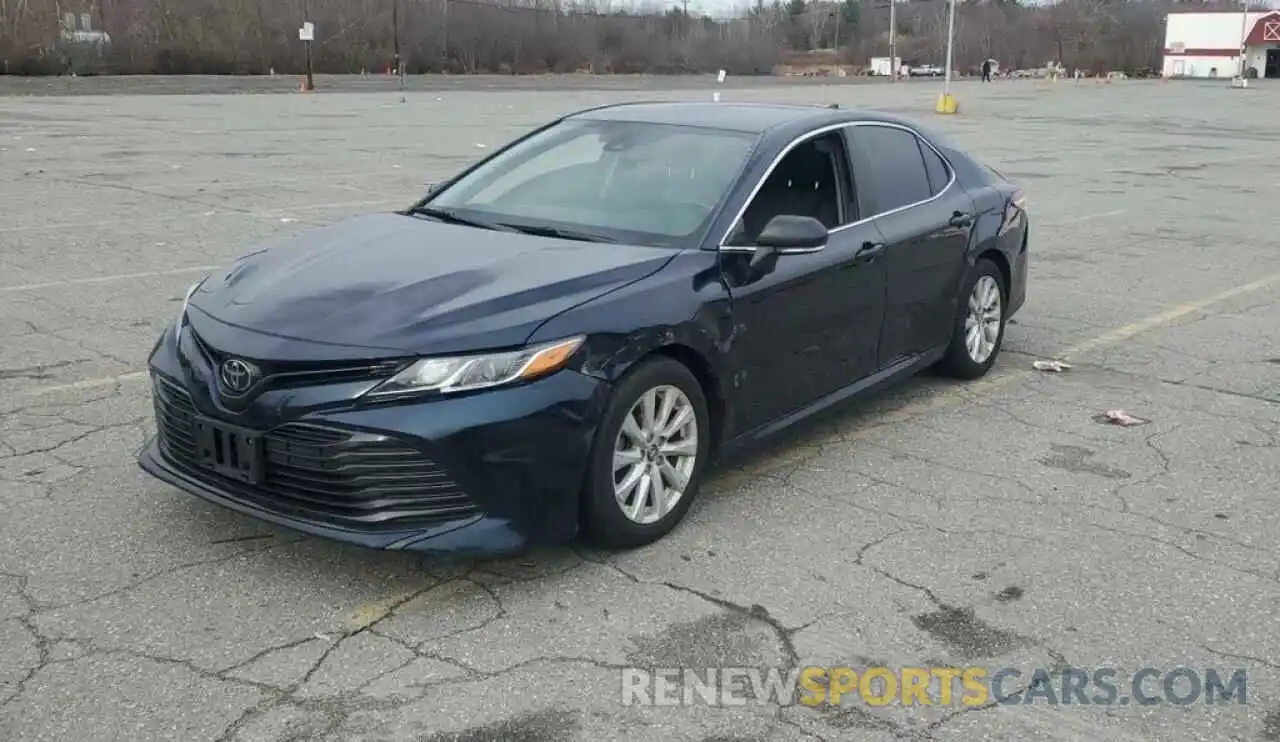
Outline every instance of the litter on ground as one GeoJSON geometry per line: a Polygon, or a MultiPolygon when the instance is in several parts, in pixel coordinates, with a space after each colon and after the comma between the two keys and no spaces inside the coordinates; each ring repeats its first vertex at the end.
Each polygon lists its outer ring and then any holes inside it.
{"type": "Polygon", "coordinates": [[[1099,422],[1103,422],[1126,427],[1146,424],[1149,421],[1132,415],[1123,410],[1111,410],[1100,416],[1099,422]]]}
{"type": "Polygon", "coordinates": [[[1071,365],[1061,361],[1051,360],[1040,360],[1033,363],[1033,368],[1039,371],[1048,372],[1061,372],[1071,368],[1071,365]]]}

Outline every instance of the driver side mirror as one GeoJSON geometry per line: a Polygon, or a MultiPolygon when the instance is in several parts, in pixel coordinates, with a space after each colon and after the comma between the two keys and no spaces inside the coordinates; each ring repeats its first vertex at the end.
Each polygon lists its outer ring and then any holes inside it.
{"type": "Polygon", "coordinates": [[[829,233],[825,225],[814,217],[782,214],[773,217],[766,225],[754,242],[760,248],[771,248],[783,253],[794,251],[811,251],[825,247],[829,233]]]}
{"type": "Polygon", "coordinates": [[[765,226],[755,241],[756,248],[749,265],[750,269],[757,275],[764,275],[770,273],[775,269],[779,256],[791,252],[814,252],[825,247],[829,234],[825,225],[814,217],[781,214],[773,217],[765,226]]]}

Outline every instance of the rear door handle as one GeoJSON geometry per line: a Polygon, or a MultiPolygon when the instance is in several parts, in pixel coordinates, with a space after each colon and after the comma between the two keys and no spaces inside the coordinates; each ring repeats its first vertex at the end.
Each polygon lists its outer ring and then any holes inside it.
{"type": "Polygon", "coordinates": [[[973,215],[971,214],[958,211],[955,211],[949,220],[949,224],[954,227],[961,228],[969,227],[973,222],[973,215]]]}
{"type": "Polygon", "coordinates": [[[877,258],[885,252],[886,248],[886,244],[882,242],[876,242],[866,241],[855,255],[855,259],[869,262],[877,258]]]}

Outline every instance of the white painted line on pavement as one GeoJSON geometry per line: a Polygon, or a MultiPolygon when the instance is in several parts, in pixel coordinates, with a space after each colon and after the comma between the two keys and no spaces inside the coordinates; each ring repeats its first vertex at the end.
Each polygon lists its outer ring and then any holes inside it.
{"type": "Polygon", "coordinates": [[[60,385],[53,385],[27,391],[21,391],[18,393],[31,396],[51,394],[69,391],[75,391],[108,387],[145,378],[148,376],[148,372],[147,371],[132,372],[115,376],[91,379],[60,385]]]}
{"type": "Polygon", "coordinates": [[[68,286],[86,285],[108,283],[120,281],[180,275],[210,271],[222,267],[217,265],[209,266],[194,266],[161,271],[155,271],[61,280],[57,281],[9,286],[0,286],[0,294],[27,291],[33,291],[68,286]]]}
{"type": "MultiPolygon", "coordinates": [[[[189,214],[152,217],[136,219],[114,219],[84,222],[52,223],[18,226],[0,226],[0,233],[23,233],[64,230],[88,230],[100,227],[128,224],[136,225],[161,224],[176,221],[188,221],[215,216],[236,216],[248,218],[271,218],[293,213],[303,213],[327,209],[350,208],[386,205],[406,206],[411,204],[412,197],[394,199],[388,198],[369,200],[347,201],[282,207],[273,209],[247,211],[235,208],[207,205],[207,209],[214,214],[193,215],[189,214]]],[[[206,205],[193,202],[190,204],[198,208],[206,205]]]]}

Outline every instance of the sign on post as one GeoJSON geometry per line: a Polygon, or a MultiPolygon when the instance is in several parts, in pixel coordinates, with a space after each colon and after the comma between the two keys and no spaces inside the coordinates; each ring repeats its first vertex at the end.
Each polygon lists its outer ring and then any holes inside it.
{"type": "Polygon", "coordinates": [[[315,35],[315,28],[313,22],[305,22],[299,30],[299,39],[303,41],[314,41],[315,35]]]}

